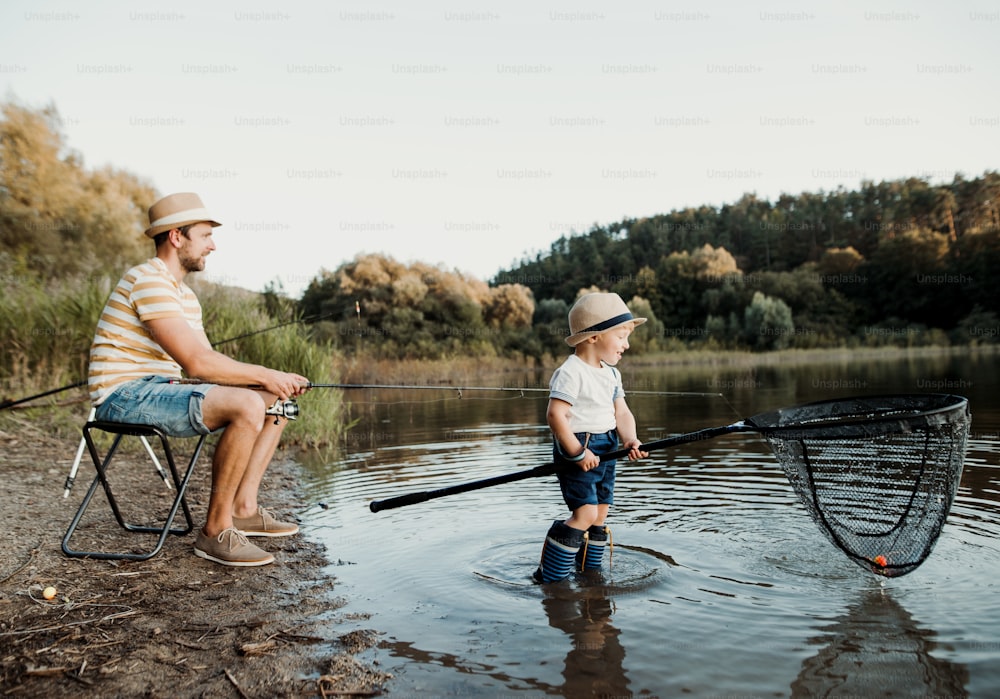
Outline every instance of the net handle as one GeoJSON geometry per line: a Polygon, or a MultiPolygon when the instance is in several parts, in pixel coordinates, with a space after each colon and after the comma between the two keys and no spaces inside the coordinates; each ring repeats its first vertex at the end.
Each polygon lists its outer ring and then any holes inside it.
{"type": "MultiPolygon", "coordinates": [[[[779,415],[783,412],[839,403],[850,404],[864,401],[873,402],[902,401],[916,399],[942,401],[943,405],[912,413],[908,416],[897,415],[889,417],[856,420],[850,424],[862,424],[890,420],[899,421],[953,410],[963,405],[967,408],[967,401],[964,397],[946,394],[918,394],[910,395],[860,397],[826,400],[759,414],[747,419],[723,426],[707,428],[654,441],[640,446],[639,450],[648,452],[740,432],[753,432],[764,434],[799,431],[806,429],[814,430],[823,426],[821,422],[786,425],[765,425],[761,423],[772,416],[779,415]]],[[[530,469],[433,490],[422,491],[380,500],[373,500],[369,505],[370,511],[377,512],[425,502],[429,500],[535,477],[550,475],[556,472],[559,467],[557,463],[549,463],[530,469]]],[[[630,450],[620,449],[600,456],[602,462],[627,456],[630,450]]],[[[841,421],[836,423],[836,427],[843,427],[849,423],[841,421]]]]}
{"type": "MultiPolygon", "coordinates": [[[[369,506],[370,511],[375,512],[421,503],[433,499],[471,491],[535,477],[550,475],[557,472],[562,464],[548,463],[534,468],[433,490],[422,491],[385,499],[372,501],[369,506]]],[[[727,434],[754,430],[743,421],[739,421],[730,425],[708,428],[663,439],[641,445],[639,450],[647,452],[696,441],[706,440],[727,434]]],[[[630,449],[622,449],[600,455],[600,461],[603,462],[625,457],[629,454],[630,449]]]]}
{"type": "MultiPolygon", "coordinates": [[[[713,439],[716,437],[734,433],[752,431],[759,431],[759,429],[749,424],[749,421],[739,421],[730,425],[706,428],[692,432],[673,436],[640,445],[638,449],[644,452],[649,452],[693,442],[713,439]]],[[[606,453],[599,457],[601,462],[627,457],[631,450],[624,448],[606,453]]]]}

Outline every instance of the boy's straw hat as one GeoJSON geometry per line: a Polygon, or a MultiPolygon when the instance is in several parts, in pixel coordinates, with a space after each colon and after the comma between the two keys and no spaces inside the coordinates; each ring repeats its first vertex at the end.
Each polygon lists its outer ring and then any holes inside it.
{"type": "Polygon", "coordinates": [[[574,347],[588,338],[630,322],[637,326],[643,323],[648,319],[634,317],[618,294],[614,293],[590,293],[578,299],[569,312],[570,335],[565,340],[567,344],[574,347]]]}
{"type": "Polygon", "coordinates": [[[150,226],[145,232],[146,236],[153,238],[160,233],[196,223],[207,222],[213,227],[222,225],[211,217],[198,195],[194,193],[178,193],[163,197],[152,205],[148,211],[150,226]]]}

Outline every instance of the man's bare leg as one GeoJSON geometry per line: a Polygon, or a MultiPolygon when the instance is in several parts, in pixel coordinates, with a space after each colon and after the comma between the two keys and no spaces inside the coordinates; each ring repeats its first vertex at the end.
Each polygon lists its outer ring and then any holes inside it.
{"type": "Polygon", "coordinates": [[[266,416],[262,428],[253,445],[245,471],[234,496],[232,514],[241,518],[250,517],[258,512],[258,494],[261,483],[282,435],[287,422],[286,418],[277,418],[279,424],[275,424],[275,416],[266,416]]]}
{"type": "MultiPolygon", "coordinates": [[[[233,513],[234,503],[248,469],[255,446],[264,425],[265,399],[256,392],[228,387],[216,386],[207,393],[202,406],[204,423],[211,429],[225,428],[216,447],[213,462],[212,485],[204,533],[212,538],[233,525],[233,513]]],[[[255,477],[258,486],[263,473],[255,477]]]]}

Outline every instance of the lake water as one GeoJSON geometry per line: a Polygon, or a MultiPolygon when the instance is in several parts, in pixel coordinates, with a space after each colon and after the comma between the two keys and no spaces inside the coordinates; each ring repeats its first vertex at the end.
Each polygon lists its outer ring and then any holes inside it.
{"type": "MultiPolygon", "coordinates": [[[[369,512],[370,501],[526,469],[549,461],[550,441],[544,422],[546,394],[466,391],[352,390],[347,396],[357,419],[339,459],[307,465],[312,506],[302,514],[309,533],[327,543],[338,591],[349,603],[336,612],[340,630],[375,629],[382,643],[361,657],[395,676],[387,687],[392,697],[903,697],[1000,697],[1000,470],[1000,398],[996,356],[991,354],[879,360],[857,354],[843,361],[748,368],[650,367],[621,362],[643,441],[733,422],[763,411],[828,398],[891,393],[954,393],[968,397],[974,419],[960,491],[936,547],[922,567],[901,578],[885,579],[861,569],[830,543],[806,513],[763,439],[749,432],[658,451],[639,463],[619,462],[615,504],[609,518],[614,545],[610,570],[546,587],[530,583],[550,521],[568,516],[553,477],[530,479],[377,513],[369,512]],[[691,395],[649,395],[641,392],[685,392],[691,395]]],[[[544,386],[548,376],[524,376],[519,385],[544,386]]],[[[512,385],[509,376],[478,385],[512,385]]]]}

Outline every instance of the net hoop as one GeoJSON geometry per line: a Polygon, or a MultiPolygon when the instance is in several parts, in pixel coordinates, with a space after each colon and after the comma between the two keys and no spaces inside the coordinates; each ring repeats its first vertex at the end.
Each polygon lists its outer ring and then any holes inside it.
{"type": "Polygon", "coordinates": [[[968,400],[962,395],[936,394],[893,394],[818,401],[758,414],[745,421],[748,426],[764,435],[774,435],[785,439],[804,438],[819,439],[872,438],[880,435],[938,428],[943,425],[964,420],[968,413],[968,400]]]}
{"type": "Polygon", "coordinates": [[[938,538],[956,494],[961,476],[971,418],[967,398],[949,394],[901,394],[820,401],[763,413],[746,420],[748,426],[764,436],[805,508],[827,537],[854,562],[879,575],[894,578],[911,572],[926,559],[938,538]]]}

